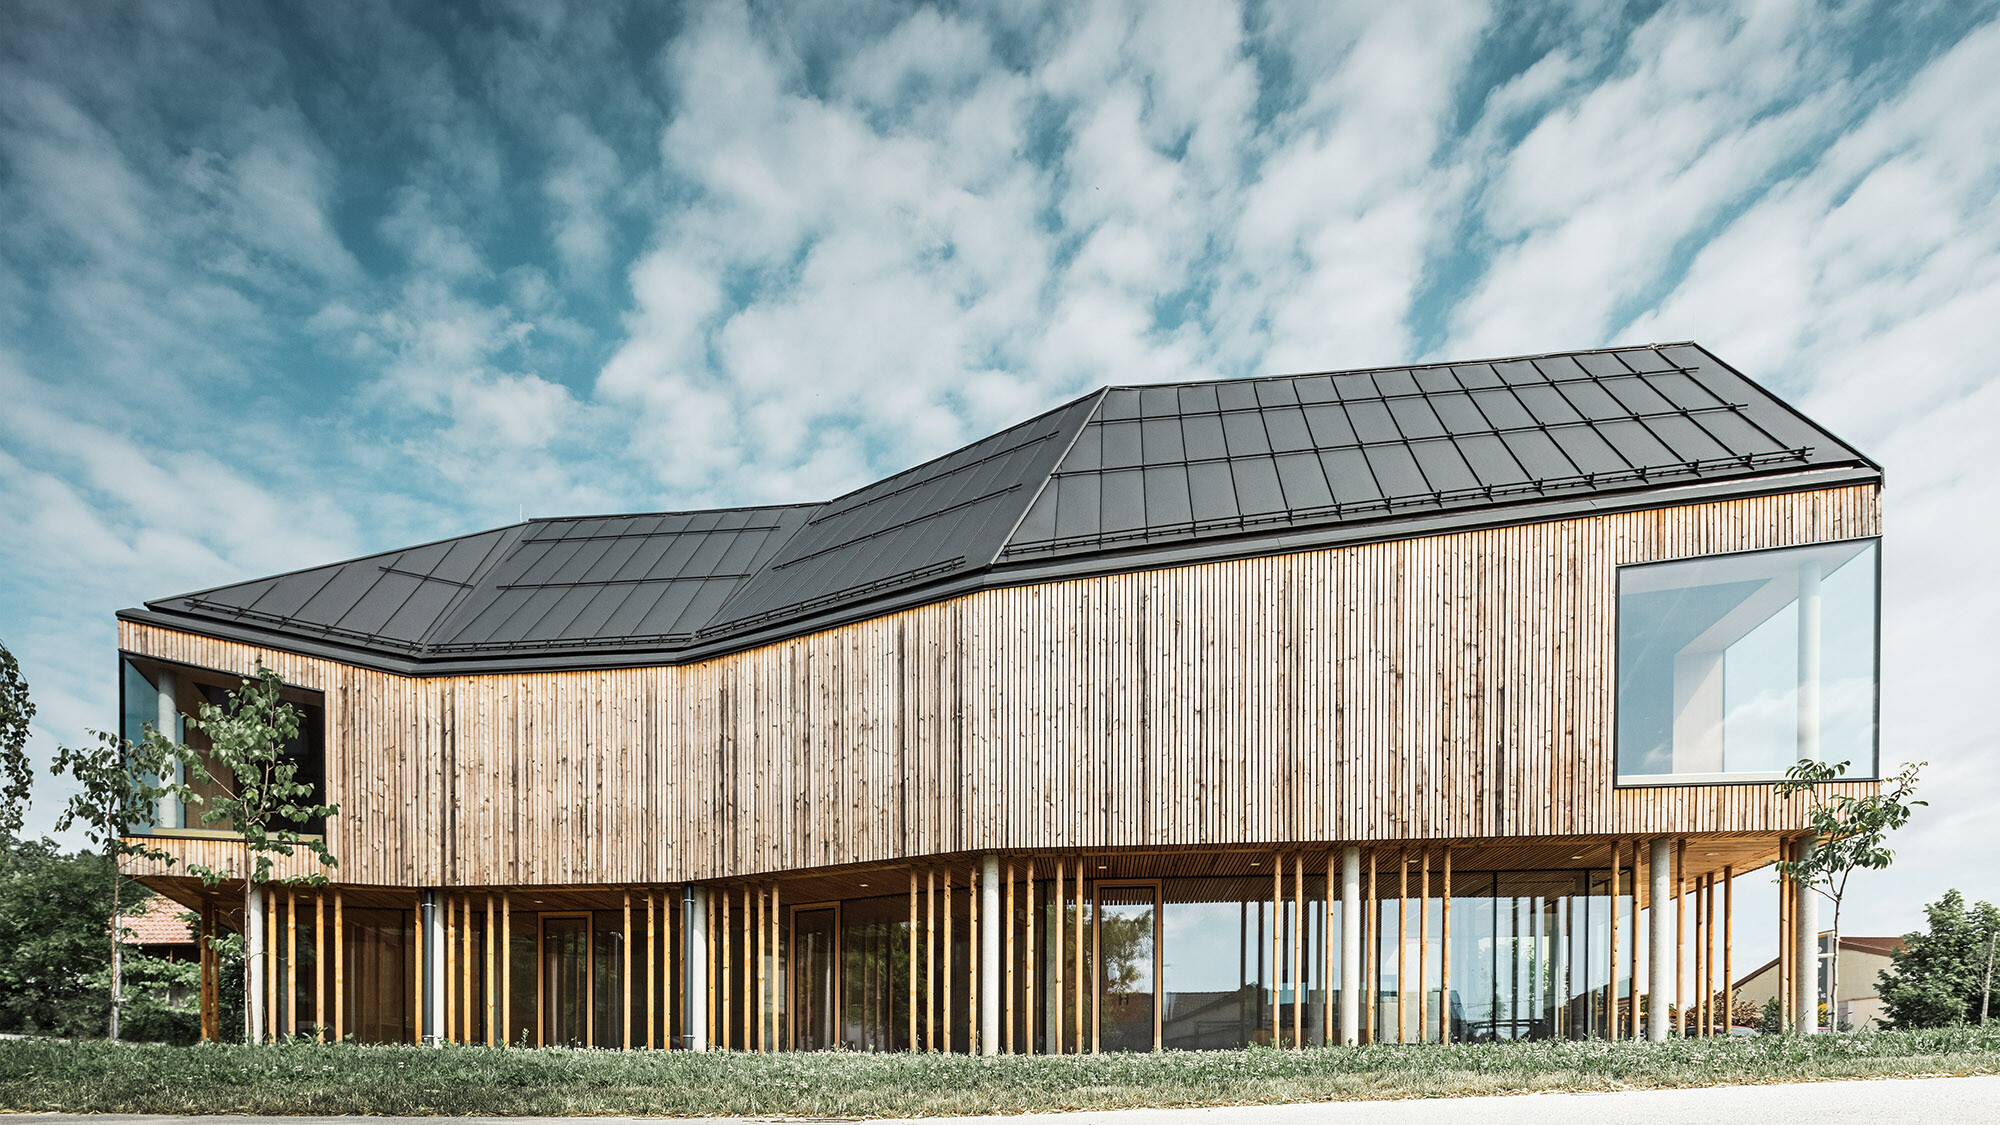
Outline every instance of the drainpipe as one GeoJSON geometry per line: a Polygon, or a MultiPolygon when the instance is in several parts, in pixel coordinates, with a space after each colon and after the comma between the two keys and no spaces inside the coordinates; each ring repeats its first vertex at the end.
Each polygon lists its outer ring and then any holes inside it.
{"type": "Polygon", "coordinates": [[[982,859],[980,892],[981,896],[980,941],[980,1010],[981,1018],[980,1043],[982,1055],[993,1056],[999,1053],[1003,998],[1001,994],[1001,909],[999,859],[997,854],[987,854],[982,859]]]}
{"type": "Polygon", "coordinates": [[[1362,923],[1360,850],[1358,846],[1346,846],[1342,852],[1342,880],[1340,1008],[1341,1042],[1345,1045],[1358,1045],[1361,1020],[1362,960],[1362,923]]]}
{"type": "Polygon", "coordinates": [[[1673,979],[1675,940],[1672,875],[1672,841],[1663,837],[1657,837],[1650,841],[1650,939],[1648,944],[1649,984],[1648,1040],[1663,1043],[1667,1038],[1671,1021],[1668,1009],[1675,987],[1673,979]]]}
{"type": "Polygon", "coordinates": [[[707,1033],[707,887],[684,885],[683,896],[684,926],[684,1023],[683,1049],[693,1051],[708,1050],[707,1033]]]}

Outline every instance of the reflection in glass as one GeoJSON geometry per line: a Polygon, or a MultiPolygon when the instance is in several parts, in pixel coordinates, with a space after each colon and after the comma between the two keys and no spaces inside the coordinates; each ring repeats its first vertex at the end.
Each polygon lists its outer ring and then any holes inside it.
{"type": "Polygon", "coordinates": [[[1617,764],[1620,784],[1775,778],[1800,758],[1852,763],[1849,776],[1875,776],[1877,549],[1873,539],[1624,567],[1619,571],[1618,624],[1617,764]]]}
{"type": "Polygon", "coordinates": [[[1153,887],[1100,887],[1096,912],[1100,1043],[1103,1051],[1152,1051],[1155,1044],[1155,960],[1157,893],[1153,887]]]}

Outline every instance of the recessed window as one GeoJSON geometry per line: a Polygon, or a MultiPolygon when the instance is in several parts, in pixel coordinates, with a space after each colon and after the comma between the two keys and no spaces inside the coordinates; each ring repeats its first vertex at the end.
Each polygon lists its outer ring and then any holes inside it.
{"type": "Polygon", "coordinates": [[[1623,567],[1618,576],[1617,769],[1619,785],[1775,780],[1800,759],[1850,763],[1847,777],[1876,777],[1877,619],[1878,593],[1877,540],[1872,539],[1623,567]]]}

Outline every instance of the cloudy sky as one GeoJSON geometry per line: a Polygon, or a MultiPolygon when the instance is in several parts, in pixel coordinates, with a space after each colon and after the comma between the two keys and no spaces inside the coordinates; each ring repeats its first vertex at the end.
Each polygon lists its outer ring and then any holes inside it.
{"type": "Polygon", "coordinates": [[[36,753],[115,719],[114,611],[143,599],[543,515],[820,498],[928,457],[1100,384],[1206,378],[1697,338],[1886,464],[1884,757],[1927,761],[1932,809],[1905,835],[1899,874],[1863,885],[1849,932],[1900,932],[1948,885],[2000,899],[2000,748],[1997,744],[2000,382],[2000,12],[1993,3],[1492,6],[1484,3],[906,6],[317,5],[5,1],[0,51],[0,636],[19,656],[37,694],[36,753]]]}

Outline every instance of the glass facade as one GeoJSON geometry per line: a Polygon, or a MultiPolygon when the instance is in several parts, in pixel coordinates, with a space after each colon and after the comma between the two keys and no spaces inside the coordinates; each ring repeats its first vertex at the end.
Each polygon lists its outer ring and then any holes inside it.
{"type": "Polygon", "coordinates": [[[1775,780],[1800,759],[1849,764],[1848,777],[1876,777],[1877,542],[1871,539],[1623,567],[1618,577],[1617,768],[1619,785],[1775,780]]]}

